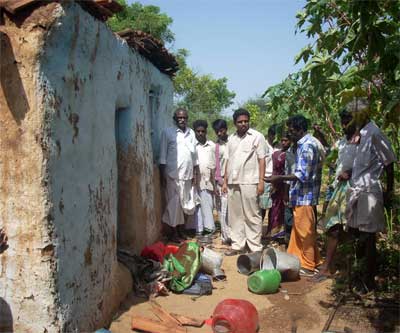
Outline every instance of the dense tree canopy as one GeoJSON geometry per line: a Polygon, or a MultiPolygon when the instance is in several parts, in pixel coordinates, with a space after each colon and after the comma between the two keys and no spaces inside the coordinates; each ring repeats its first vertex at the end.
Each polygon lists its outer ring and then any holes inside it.
{"type": "Polygon", "coordinates": [[[267,89],[264,94],[268,107],[268,112],[275,121],[280,121],[292,113],[301,112],[308,114],[311,119],[334,132],[334,124],[337,119],[338,110],[351,99],[357,96],[366,96],[372,104],[371,115],[384,128],[398,148],[398,133],[400,121],[400,2],[388,0],[358,1],[338,0],[308,0],[302,12],[297,14],[297,31],[307,34],[313,42],[304,47],[296,57],[296,63],[305,63],[300,71],[290,75],[280,83],[267,89]]]}
{"type": "Polygon", "coordinates": [[[150,5],[149,6],[145,6],[137,2],[128,5],[125,0],[117,0],[123,6],[123,10],[110,18],[107,23],[113,31],[121,31],[128,28],[135,30],[140,30],[150,34],[164,43],[170,43],[174,41],[174,34],[169,28],[173,21],[171,17],[164,13],[161,13],[159,7],[150,5]]]}
{"type": "Polygon", "coordinates": [[[177,57],[180,68],[174,80],[176,102],[177,106],[184,107],[189,110],[191,119],[204,119],[213,120],[221,116],[222,111],[233,103],[233,99],[236,94],[227,88],[227,78],[214,79],[211,74],[202,75],[197,73],[186,64],[186,58],[188,55],[188,50],[180,49],[177,53],[177,57]]]}

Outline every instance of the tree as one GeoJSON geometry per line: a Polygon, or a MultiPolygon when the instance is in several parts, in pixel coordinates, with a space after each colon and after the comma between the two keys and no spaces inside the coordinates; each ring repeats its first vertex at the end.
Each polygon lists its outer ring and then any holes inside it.
{"type": "Polygon", "coordinates": [[[264,95],[271,107],[275,118],[297,111],[302,111],[316,120],[321,119],[321,124],[330,131],[334,130],[338,110],[351,99],[357,96],[367,96],[372,105],[373,116],[387,132],[397,147],[399,147],[400,101],[400,2],[388,0],[360,1],[336,0],[308,0],[302,12],[297,14],[297,30],[306,34],[315,41],[304,47],[296,57],[295,63],[304,62],[303,68],[297,73],[291,75],[279,84],[267,89],[264,95]]]}
{"type": "MultiPolygon", "coordinates": [[[[196,72],[188,66],[186,60],[190,53],[185,49],[179,49],[174,53],[179,65],[179,69],[173,80],[175,91],[175,105],[186,108],[189,112],[190,118],[195,119],[203,118],[211,121],[221,116],[221,112],[232,104],[235,94],[227,88],[227,77],[216,79],[210,74],[203,75],[196,72]]],[[[120,31],[124,29],[129,28],[136,30],[141,30],[166,43],[174,42],[174,34],[169,28],[173,21],[168,15],[160,12],[160,8],[155,6],[145,6],[137,2],[129,6],[125,0],[118,0],[124,9],[106,21],[113,31],[120,31]]]]}
{"type": "Polygon", "coordinates": [[[375,106],[375,110],[387,117],[399,106],[400,88],[400,5],[398,1],[383,0],[373,1],[354,1],[338,0],[334,1],[310,0],[297,16],[298,21],[297,28],[306,33],[308,37],[316,38],[314,44],[306,46],[296,58],[296,62],[304,61],[305,65],[301,71],[304,84],[310,84],[314,87],[316,96],[325,97],[330,94],[340,99],[341,104],[358,95],[366,95],[375,106]]]}
{"type": "Polygon", "coordinates": [[[297,113],[301,113],[309,119],[311,124],[317,124],[324,128],[333,141],[340,135],[336,130],[339,126],[338,110],[341,106],[337,99],[327,95],[323,100],[320,96],[316,95],[312,86],[302,83],[301,73],[292,73],[280,83],[267,89],[263,96],[266,100],[266,104],[271,122],[284,125],[288,117],[297,113]]]}
{"type": "Polygon", "coordinates": [[[232,105],[235,94],[227,88],[227,77],[216,79],[210,74],[203,75],[195,72],[191,68],[187,66],[186,59],[189,53],[184,49],[179,49],[176,55],[180,68],[174,79],[175,95],[175,105],[181,107],[185,107],[189,112],[190,119],[205,119],[211,121],[220,117],[223,110],[232,105]]]}
{"type": "Polygon", "coordinates": [[[268,111],[268,108],[266,102],[263,98],[256,96],[258,97],[251,98],[244,102],[241,106],[249,111],[250,117],[251,127],[256,129],[262,133],[266,134],[268,129],[271,125],[273,121],[271,115],[268,111]]]}
{"type": "Polygon", "coordinates": [[[107,22],[111,29],[116,32],[129,28],[136,30],[140,30],[150,34],[154,37],[165,43],[165,44],[173,42],[175,38],[173,33],[169,28],[173,21],[171,17],[164,13],[161,13],[159,7],[151,5],[145,6],[137,2],[128,5],[125,0],[117,0],[123,6],[123,10],[110,18],[107,22]]]}

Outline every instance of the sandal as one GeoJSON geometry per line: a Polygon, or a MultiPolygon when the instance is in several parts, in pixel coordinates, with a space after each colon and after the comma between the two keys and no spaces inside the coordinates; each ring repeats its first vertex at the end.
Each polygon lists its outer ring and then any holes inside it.
{"type": "Polygon", "coordinates": [[[318,273],[316,274],[307,280],[314,283],[319,283],[328,279],[329,278],[330,278],[329,276],[324,274],[318,273]]]}
{"type": "Polygon", "coordinates": [[[305,268],[301,268],[299,272],[300,276],[311,277],[313,277],[316,273],[312,270],[307,269],[305,268]]]}
{"type": "Polygon", "coordinates": [[[225,256],[235,256],[241,254],[242,252],[241,250],[237,250],[231,249],[225,252],[224,253],[225,256]]]}

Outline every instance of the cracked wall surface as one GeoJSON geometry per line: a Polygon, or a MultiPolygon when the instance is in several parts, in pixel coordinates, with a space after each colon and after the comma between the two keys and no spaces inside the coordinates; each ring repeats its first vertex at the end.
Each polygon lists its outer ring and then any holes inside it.
{"type": "Polygon", "coordinates": [[[0,27],[2,52],[1,62],[0,119],[0,217],[8,235],[10,247],[0,259],[0,302],[8,308],[15,331],[33,332],[88,331],[107,323],[123,295],[115,291],[118,268],[116,257],[117,245],[137,252],[159,237],[161,212],[158,170],[154,162],[152,144],[157,145],[159,132],[170,122],[173,90],[171,80],[114,34],[101,22],[95,19],[77,5],[52,3],[38,8],[21,21],[6,19],[5,25],[0,27]],[[3,50],[8,50],[4,58],[3,50]]]}

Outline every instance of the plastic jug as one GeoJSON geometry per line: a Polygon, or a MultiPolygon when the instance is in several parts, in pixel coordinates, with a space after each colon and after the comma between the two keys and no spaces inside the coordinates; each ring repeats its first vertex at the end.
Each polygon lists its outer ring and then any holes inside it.
{"type": "Polygon", "coordinates": [[[212,328],[214,333],[257,333],[259,322],[258,313],[253,304],[245,300],[237,299],[226,299],[218,304],[214,311],[212,319],[212,328]]]}
{"type": "Polygon", "coordinates": [[[278,291],[281,280],[281,275],[279,271],[274,269],[275,270],[264,270],[258,271],[254,273],[248,278],[247,282],[249,290],[255,293],[260,294],[267,294],[274,293],[278,291]]]}

